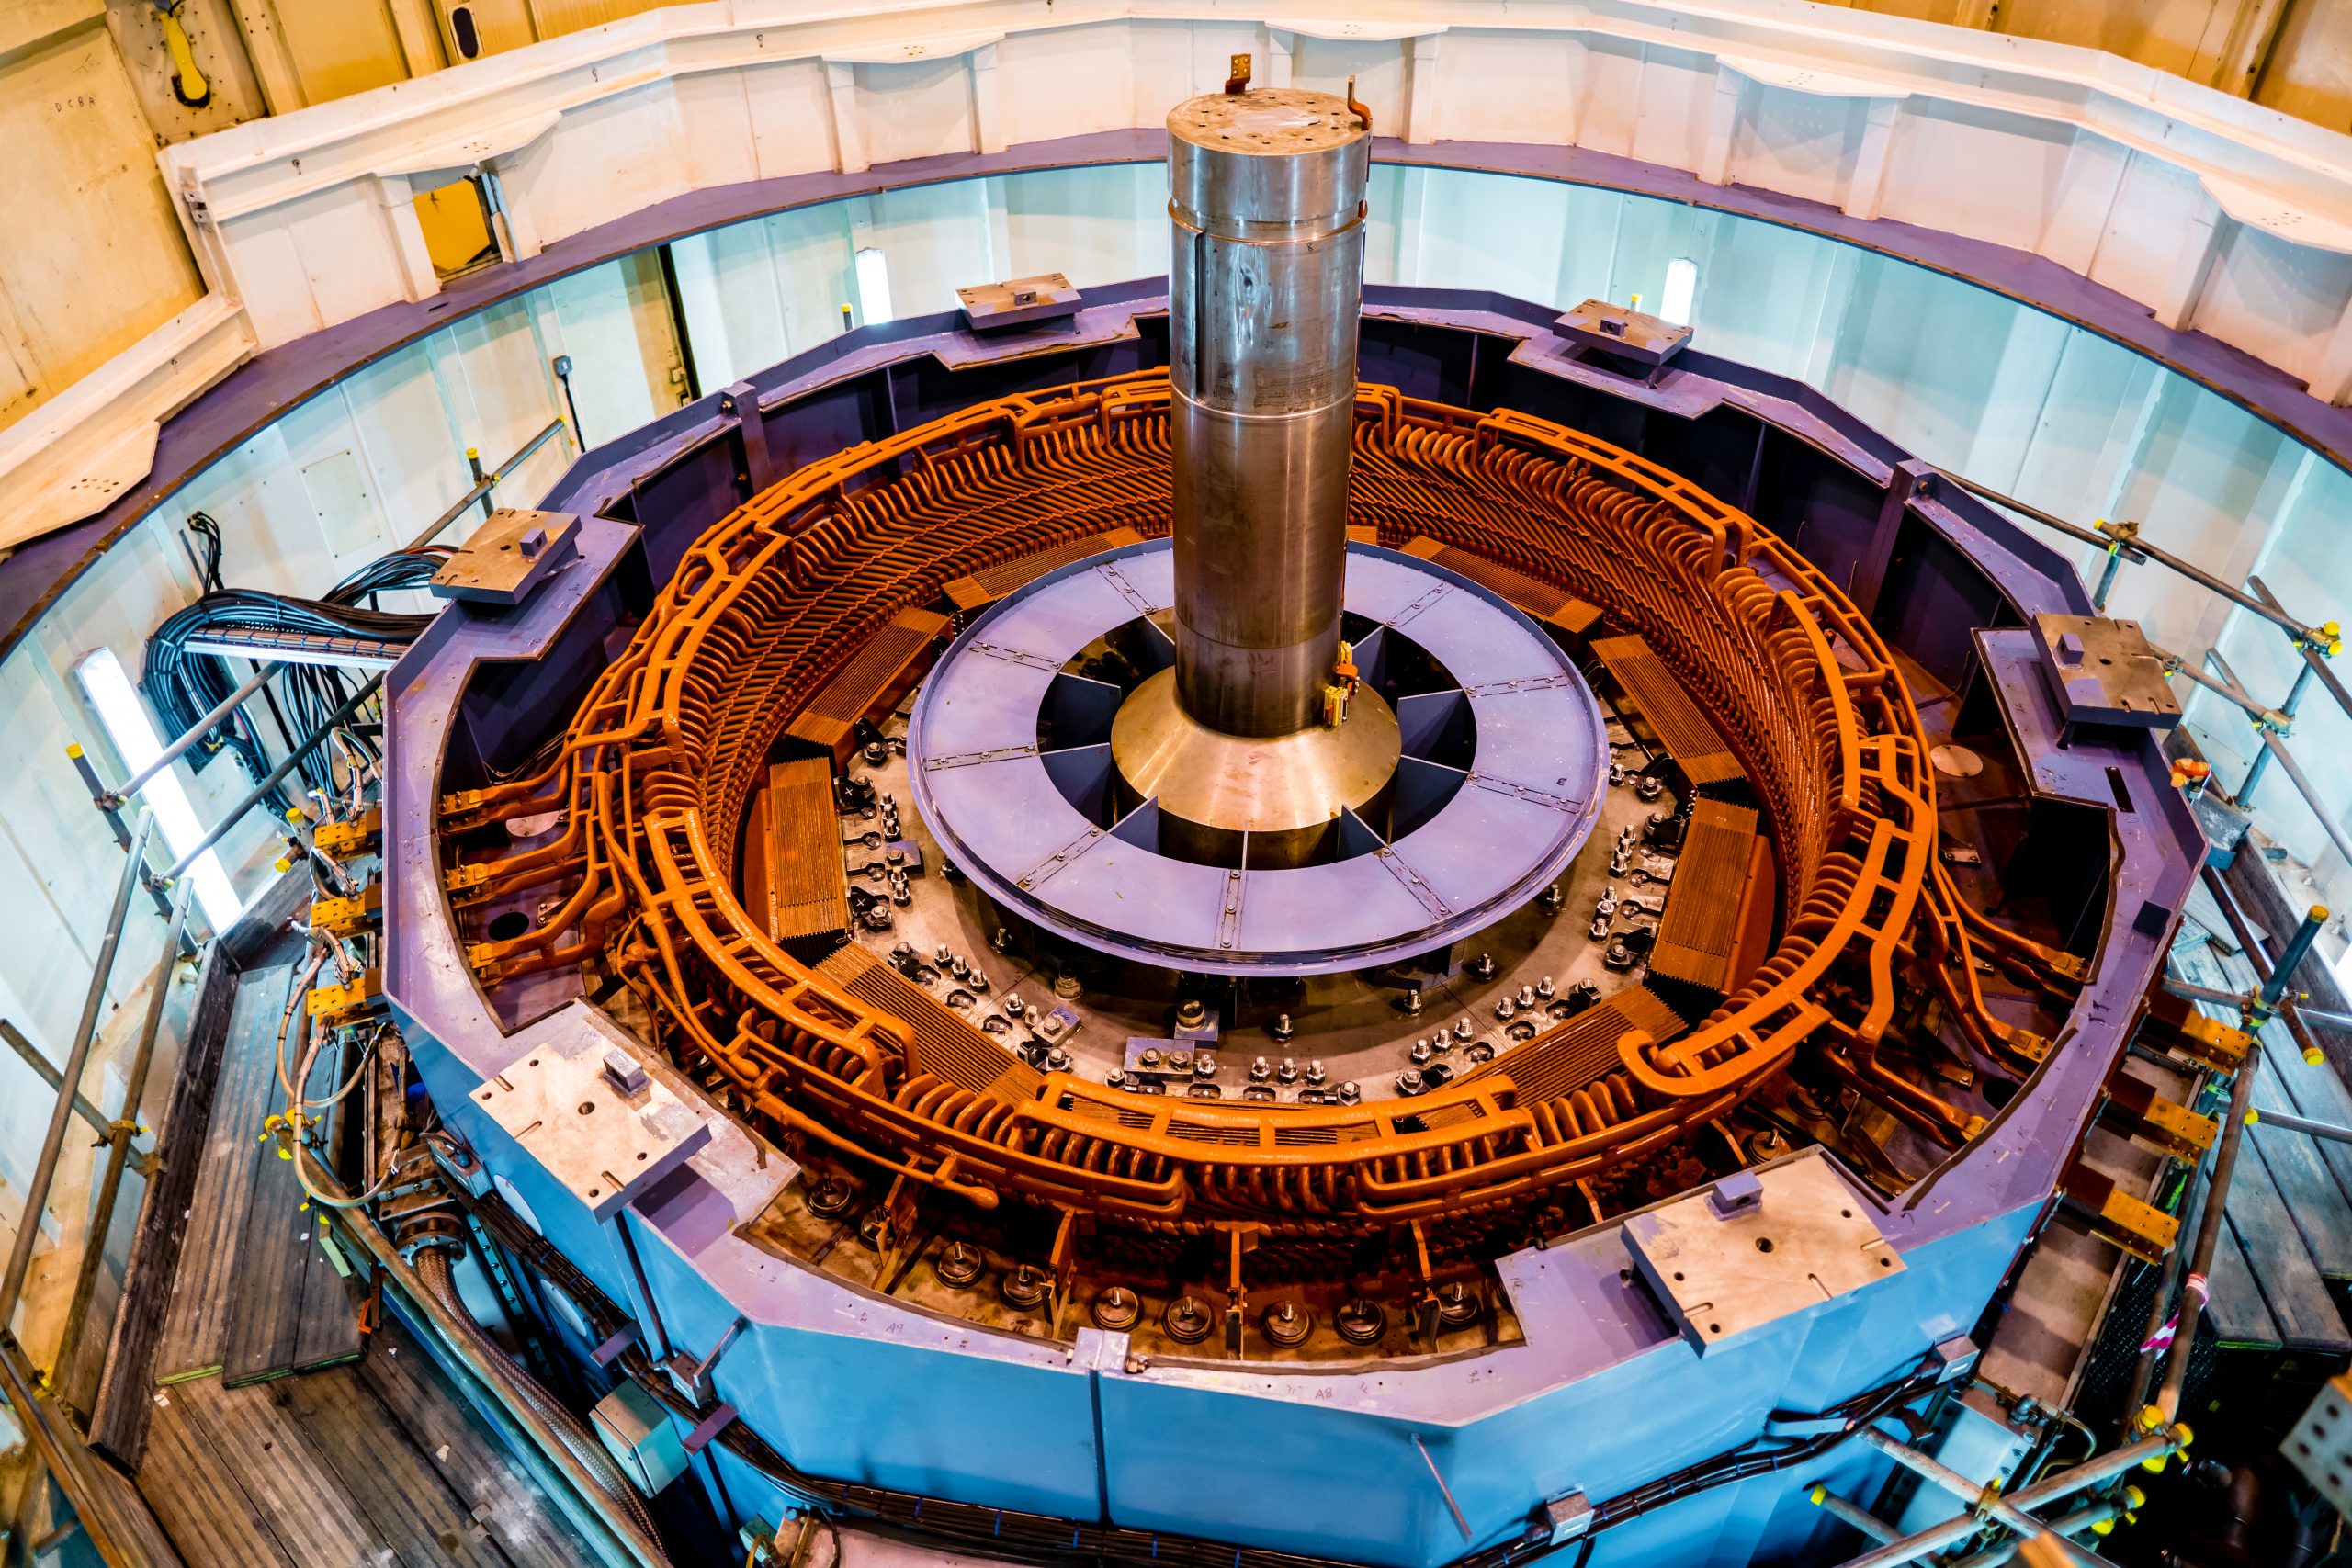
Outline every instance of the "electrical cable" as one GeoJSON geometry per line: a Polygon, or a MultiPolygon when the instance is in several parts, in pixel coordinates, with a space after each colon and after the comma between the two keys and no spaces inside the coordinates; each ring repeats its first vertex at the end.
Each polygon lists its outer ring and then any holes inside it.
{"type": "MultiPolygon", "coordinates": [[[[189,652],[185,644],[201,633],[263,631],[356,637],[406,647],[430,625],[434,615],[384,611],[369,607],[380,592],[424,588],[452,553],[448,546],[390,553],[356,570],[317,600],[224,586],[220,571],[222,548],[220,526],[201,512],[187,520],[203,597],[164,620],[148,639],[139,684],[167,733],[183,733],[235,691],[240,682],[224,656],[189,652]]],[[[333,718],[354,690],[349,673],[330,666],[293,665],[277,679],[290,739],[314,733],[333,718]]],[[[381,758],[379,749],[364,736],[345,730],[344,747],[311,752],[297,766],[302,787],[281,789],[282,804],[290,807],[305,788],[338,795],[337,757],[353,784],[381,758]]],[[[232,713],[207,738],[209,750],[231,750],[255,781],[266,775],[270,763],[258,735],[232,713]]]]}
{"type": "Polygon", "coordinates": [[[448,1249],[438,1246],[420,1247],[413,1264],[420,1279],[470,1341],[473,1350],[506,1382],[516,1397],[543,1420],[650,1543],[662,1540],[643,1498],[618,1468],[602,1442],[576,1416],[514,1360],[475,1320],[457,1289],[448,1249]]]}

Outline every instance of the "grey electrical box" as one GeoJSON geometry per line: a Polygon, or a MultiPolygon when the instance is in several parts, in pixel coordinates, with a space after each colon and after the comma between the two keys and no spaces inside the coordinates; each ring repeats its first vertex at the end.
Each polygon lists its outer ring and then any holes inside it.
{"type": "Polygon", "coordinates": [[[591,1414],[593,1427],[613,1458],[640,1491],[650,1496],[665,1488],[686,1471],[687,1454],[667,1412],[653,1396],[636,1382],[625,1382],[594,1407],[591,1414]]]}

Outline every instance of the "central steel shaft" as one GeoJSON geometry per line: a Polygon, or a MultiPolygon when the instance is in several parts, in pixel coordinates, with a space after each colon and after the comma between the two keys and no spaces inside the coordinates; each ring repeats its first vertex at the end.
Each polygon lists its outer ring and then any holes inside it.
{"type": "Polygon", "coordinates": [[[1370,134],[1343,100],[1320,93],[1278,89],[1204,96],[1182,104],[1169,118],[1172,237],[1170,302],[1174,473],[1173,542],[1178,699],[1186,715],[1204,728],[1239,737],[1280,737],[1318,723],[1340,639],[1370,134]]]}

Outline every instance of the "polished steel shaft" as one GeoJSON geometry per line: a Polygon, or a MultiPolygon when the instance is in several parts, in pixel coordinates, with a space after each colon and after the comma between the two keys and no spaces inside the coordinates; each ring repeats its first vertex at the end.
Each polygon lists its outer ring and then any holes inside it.
{"type": "Polygon", "coordinates": [[[1248,738],[1283,735],[1317,722],[1340,638],[1347,495],[1355,386],[1370,134],[1340,97],[1278,89],[1204,96],[1182,104],[1169,116],[1171,226],[1170,318],[1174,471],[1173,539],[1178,697],[1186,715],[1208,728],[1248,738]]]}

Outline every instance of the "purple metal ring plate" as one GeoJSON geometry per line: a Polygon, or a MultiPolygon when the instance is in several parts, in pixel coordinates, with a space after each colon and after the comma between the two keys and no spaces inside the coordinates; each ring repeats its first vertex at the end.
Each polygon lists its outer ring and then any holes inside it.
{"type": "Polygon", "coordinates": [[[1442,769],[1451,795],[1408,831],[1346,859],[1306,867],[1232,870],[1170,858],[1079,810],[1055,777],[1088,747],[1040,752],[1038,717],[1064,668],[1098,637],[1173,604],[1171,547],[1160,540],[1106,552],[1046,575],[985,611],[954,643],[922,685],[910,714],[907,751],[914,807],[954,863],[1002,906],[1038,926],[1096,950],[1155,965],[1221,975],[1313,975],[1358,969],[1428,952],[1483,929],[1521,906],[1558,875],[1590,834],[1603,798],[1609,753],[1600,705],[1569,658],[1532,619],[1490,592],[1429,561],[1359,543],[1349,547],[1344,607],[1377,628],[1359,640],[1359,658],[1391,629],[1439,661],[1459,687],[1399,703],[1399,722],[1410,737],[1416,703],[1467,704],[1476,748],[1467,769],[1442,769]]]}

